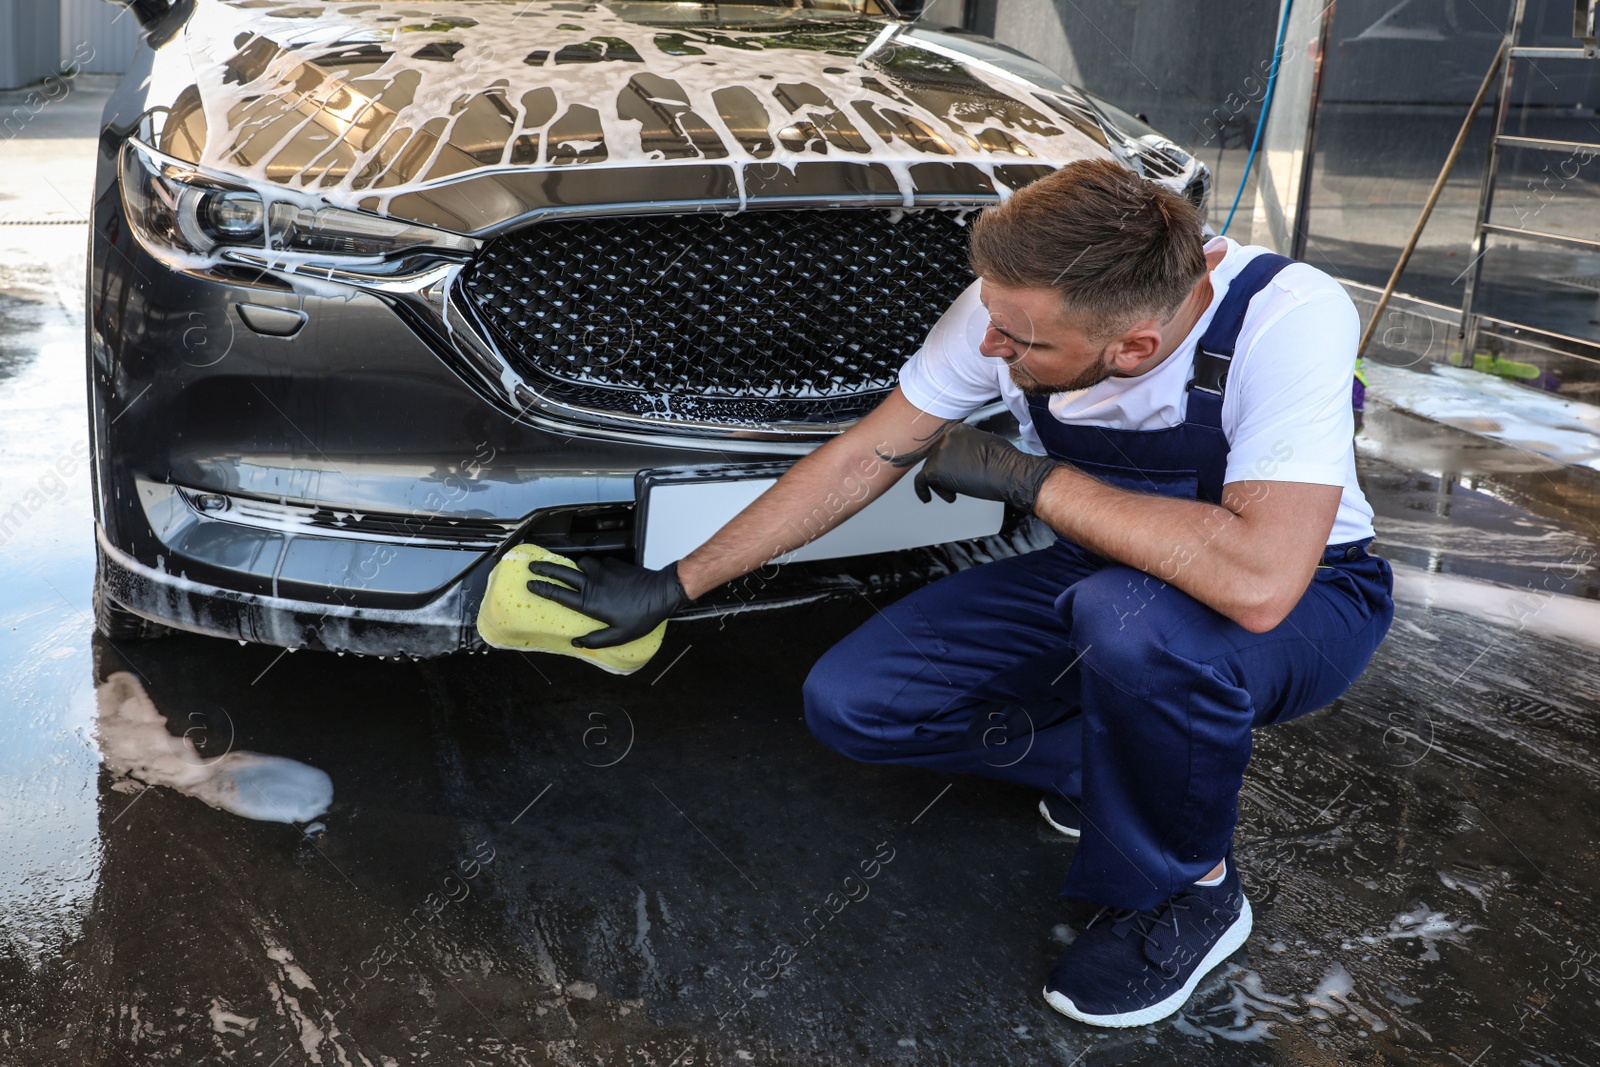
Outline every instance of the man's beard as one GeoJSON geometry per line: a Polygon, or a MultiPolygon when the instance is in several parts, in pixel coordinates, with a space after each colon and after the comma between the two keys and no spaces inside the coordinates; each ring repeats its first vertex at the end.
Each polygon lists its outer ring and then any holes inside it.
{"type": "Polygon", "coordinates": [[[1010,378],[1024,395],[1045,396],[1084,390],[1103,382],[1115,373],[1110,364],[1097,362],[1067,382],[1056,384],[1045,383],[1015,365],[1009,368],[1010,378]]]}

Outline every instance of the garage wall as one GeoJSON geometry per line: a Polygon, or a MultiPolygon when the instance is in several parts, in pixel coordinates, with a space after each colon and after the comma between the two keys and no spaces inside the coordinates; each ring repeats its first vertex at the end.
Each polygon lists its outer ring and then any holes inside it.
{"type": "Polygon", "coordinates": [[[0,89],[13,89],[34,84],[57,69],[59,27],[55,0],[0,0],[0,89]]]}
{"type": "Polygon", "coordinates": [[[126,70],[131,60],[140,29],[137,20],[126,8],[100,0],[60,0],[60,52],[62,64],[77,67],[88,73],[120,74],[126,70]]]}

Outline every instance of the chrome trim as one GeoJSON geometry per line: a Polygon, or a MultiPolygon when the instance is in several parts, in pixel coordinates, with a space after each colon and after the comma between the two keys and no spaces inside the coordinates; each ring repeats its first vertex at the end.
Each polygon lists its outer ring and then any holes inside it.
{"type": "Polygon", "coordinates": [[[222,523],[268,532],[356,542],[390,544],[408,543],[431,548],[494,550],[524,525],[524,517],[506,519],[453,516],[456,520],[492,524],[500,529],[496,536],[454,534],[438,528],[456,524],[443,514],[391,514],[267,500],[209,489],[202,489],[135,478],[135,485],[153,531],[164,544],[171,544],[175,531],[192,523],[222,523]],[[408,528],[403,531],[374,531],[329,524],[318,515],[330,515],[336,520],[374,519],[408,528]]]}
{"type": "Polygon", "coordinates": [[[916,196],[914,204],[907,206],[902,194],[864,194],[848,196],[816,195],[739,200],[735,198],[687,202],[679,201],[640,201],[598,205],[551,206],[533,209],[482,235],[482,242],[547,220],[577,218],[629,217],[656,214],[717,214],[805,208],[817,210],[978,210],[1001,201],[1000,195],[975,194],[957,201],[945,196],[916,196]]]}
{"type": "Polygon", "coordinates": [[[421,291],[453,278],[454,271],[465,265],[462,261],[431,252],[415,253],[387,265],[388,269],[367,271],[319,262],[301,261],[257,254],[238,248],[228,248],[223,251],[222,258],[230,262],[260,270],[286,280],[298,278],[339,283],[382,293],[400,294],[421,291]]]}
{"type": "Polygon", "coordinates": [[[274,502],[216,492],[202,492],[176,486],[179,494],[192,509],[209,519],[262,530],[354,541],[391,544],[401,540],[429,547],[484,550],[496,548],[523,524],[522,518],[470,520],[496,526],[499,532],[496,536],[475,536],[450,533],[437,528],[455,525],[441,515],[400,515],[369,513],[351,509],[342,512],[329,507],[274,502]],[[376,532],[327,523],[318,519],[319,512],[331,515],[336,522],[375,519],[401,526],[415,526],[403,533],[376,532]],[[201,497],[222,497],[227,503],[221,510],[207,510],[202,506],[201,497]]]}

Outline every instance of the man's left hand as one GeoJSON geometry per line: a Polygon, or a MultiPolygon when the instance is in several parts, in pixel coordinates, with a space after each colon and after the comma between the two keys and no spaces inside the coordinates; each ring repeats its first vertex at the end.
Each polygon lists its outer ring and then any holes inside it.
{"type": "Polygon", "coordinates": [[[1046,478],[1058,465],[1053,459],[1022,452],[1000,436],[958,423],[950,426],[932,447],[914,481],[915,492],[925,504],[931,501],[930,490],[949,502],[954,502],[956,494],[1006,502],[1025,512],[1031,513],[1040,488],[1046,478]]]}

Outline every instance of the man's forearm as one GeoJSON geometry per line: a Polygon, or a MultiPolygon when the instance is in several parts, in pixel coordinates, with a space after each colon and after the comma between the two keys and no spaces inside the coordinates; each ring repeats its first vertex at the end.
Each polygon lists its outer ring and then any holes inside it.
{"type": "Polygon", "coordinates": [[[871,449],[862,450],[859,439],[846,435],[834,439],[801,459],[765,492],[701,546],[678,562],[677,574],[691,599],[756,569],[775,558],[813,540],[857,513],[903,475],[905,470],[885,460],[871,449]]]}
{"type": "Polygon", "coordinates": [[[1258,544],[1257,533],[1240,513],[1250,502],[1250,492],[1269,493],[1273,487],[1261,482],[1243,483],[1247,492],[1224,493],[1227,506],[1128,491],[1110,486],[1064,464],[1043,482],[1034,512],[1058,533],[1096,553],[1149,574],[1176,587],[1248,629],[1259,632],[1275,626],[1301,596],[1315,566],[1315,559],[1286,559],[1271,546],[1258,544]]]}
{"type": "Polygon", "coordinates": [[[573,640],[582,648],[610,647],[646,633],[691,602],[724,583],[745,575],[834,529],[874,500],[934,449],[952,419],[937,417],[913,405],[897,387],[861,420],[799,461],[702,545],[667,567],[653,570],[610,558],[589,556],[579,561],[579,575],[566,568],[546,572],[539,563],[530,564],[529,591],[605,623],[605,630],[573,640]]]}

